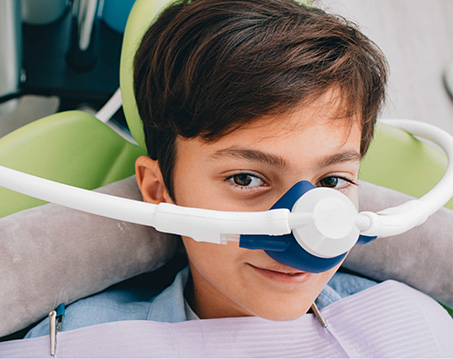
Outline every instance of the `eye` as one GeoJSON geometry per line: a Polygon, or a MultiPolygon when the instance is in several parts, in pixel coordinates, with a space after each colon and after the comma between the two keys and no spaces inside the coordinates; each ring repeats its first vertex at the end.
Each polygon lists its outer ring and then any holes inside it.
{"type": "Polygon", "coordinates": [[[238,187],[242,189],[244,188],[251,189],[261,186],[266,186],[265,182],[258,177],[252,174],[246,173],[238,173],[233,175],[226,178],[225,180],[226,182],[230,182],[232,186],[238,187]]]}
{"type": "Polygon", "coordinates": [[[351,185],[356,185],[356,183],[348,179],[342,177],[336,176],[329,176],[320,180],[316,185],[318,187],[323,187],[337,189],[342,190],[340,189],[345,189],[351,185]]]}

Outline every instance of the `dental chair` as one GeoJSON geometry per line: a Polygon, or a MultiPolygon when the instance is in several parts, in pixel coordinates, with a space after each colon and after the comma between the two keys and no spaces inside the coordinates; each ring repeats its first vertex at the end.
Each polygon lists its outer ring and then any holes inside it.
{"type": "MultiPolygon", "coordinates": [[[[133,91],[133,58],[142,36],[154,19],[170,0],[159,0],[155,1],[137,0],[130,14],[123,40],[120,69],[120,85],[123,108],[129,128],[137,143],[133,144],[118,135],[94,116],[81,111],[69,111],[52,115],[34,122],[0,139],[0,164],[21,171],[86,189],[94,189],[130,176],[134,173],[134,162],[137,157],[146,153],[143,130],[136,106],[133,91]]],[[[360,179],[372,183],[418,197],[424,194],[440,179],[446,168],[446,157],[404,131],[380,124],[377,129],[374,140],[361,166],[360,179]]],[[[16,212],[43,204],[42,201],[0,188],[0,218],[16,212]]],[[[445,206],[453,209],[453,199],[445,206]]]]}
{"type": "MultiPolygon", "coordinates": [[[[123,109],[130,130],[135,139],[136,143],[129,142],[93,115],[79,111],[71,111],[55,114],[36,121],[17,130],[0,139],[0,164],[21,171],[67,184],[90,190],[121,180],[134,174],[134,165],[135,159],[146,152],[141,122],[136,107],[133,90],[133,58],[142,36],[150,25],[152,20],[168,2],[168,0],[137,0],[129,17],[123,41],[120,70],[120,84],[123,109]]],[[[420,140],[401,130],[385,125],[378,125],[374,139],[361,167],[360,174],[361,180],[402,192],[415,197],[420,197],[435,185],[444,173],[447,162],[445,156],[420,140]]],[[[43,205],[42,201],[0,188],[0,218],[27,209],[43,205]]],[[[453,200],[449,200],[446,207],[453,209],[453,200]]]]}
{"type": "MultiPolygon", "coordinates": [[[[137,0],[129,16],[122,47],[120,70],[120,85],[123,109],[129,128],[137,143],[130,143],[92,115],[81,111],[69,111],[55,114],[36,121],[17,130],[0,139],[0,164],[15,169],[31,174],[86,189],[94,189],[130,176],[134,173],[134,162],[137,157],[146,153],[143,130],[136,106],[133,91],[133,58],[141,38],[156,16],[170,0],[149,1],[145,0],[137,0]]],[[[444,172],[447,164],[445,156],[402,130],[384,125],[379,125],[369,150],[362,162],[359,179],[402,192],[415,197],[420,197],[436,184],[444,172]]],[[[44,204],[42,201],[0,188],[0,218],[22,210],[44,204]]],[[[453,210],[453,199],[445,206],[453,210]]]]}

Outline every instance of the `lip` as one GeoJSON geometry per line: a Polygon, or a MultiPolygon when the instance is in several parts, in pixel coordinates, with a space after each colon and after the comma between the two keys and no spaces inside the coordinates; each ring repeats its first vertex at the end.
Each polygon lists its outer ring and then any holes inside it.
{"type": "Polygon", "coordinates": [[[278,283],[287,284],[300,284],[305,282],[310,279],[314,275],[311,273],[299,271],[293,268],[285,266],[265,267],[261,267],[250,264],[249,265],[255,272],[264,277],[278,283]]]}

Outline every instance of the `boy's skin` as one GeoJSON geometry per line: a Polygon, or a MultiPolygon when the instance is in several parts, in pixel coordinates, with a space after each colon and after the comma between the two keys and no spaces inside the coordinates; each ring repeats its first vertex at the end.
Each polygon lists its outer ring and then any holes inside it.
{"type": "MultiPolygon", "coordinates": [[[[301,104],[288,113],[262,117],[226,135],[214,142],[206,143],[198,137],[187,139],[178,136],[176,140],[176,158],[173,175],[174,190],[173,201],[166,188],[158,161],[144,156],[139,158],[136,163],[137,181],[145,202],[153,203],[168,202],[183,206],[232,211],[259,211],[269,209],[288,189],[301,180],[307,180],[317,186],[332,187],[342,191],[358,206],[357,183],[360,160],[361,131],[359,118],[340,118],[342,105],[338,91],[331,89],[311,102],[301,104]]],[[[240,249],[238,243],[223,245],[197,242],[184,236],[183,240],[188,256],[193,282],[186,290],[186,297],[191,307],[200,318],[238,317],[254,315],[273,320],[293,320],[305,314],[339,266],[320,274],[304,273],[276,262],[261,250],[240,249]]]]}

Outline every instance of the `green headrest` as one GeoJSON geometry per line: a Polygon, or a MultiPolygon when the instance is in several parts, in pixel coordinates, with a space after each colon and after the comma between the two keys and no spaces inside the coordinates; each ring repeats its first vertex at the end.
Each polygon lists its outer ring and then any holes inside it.
{"type": "MultiPolygon", "coordinates": [[[[92,115],[81,111],[66,111],[43,118],[18,129],[0,139],[0,165],[59,182],[86,189],[94,189],[118,181],[135,173],[134,165],[136,158],[145,153],[143,149],[128,142],[92,115]]],[[[19,211],[41,205],[45,202],[0,187],[0,218],[19,211]]]]}
{"type": "MultiPolygon", "coordinates": [[[[145,33],[161,12],[165,8],[174,1],[170,0],[136,0],[129,16],[124,34],[120,65],[120,85],[122,96],[123,108],[129,128],[135,140],[142,148],[146,148],[142,122],[139,116],[135,100],[133,84],[133,60],[136,52],[145,33]]],[[[307,0],[298,0],[298,2],[306,4],[312,4],[307,0]]]]}
{"type": "Polygon", "coordinates": [[[131,133],[139,146],[146,149],[143,125],[138,112],[135,100],[133,82],[133,62],[135,54],[146,31],[159,14],[170,2],[169,0],[136,0],[129,16],[124,34],[120,64],[120,84],[123,106],[123,110],[131,133]]]}

